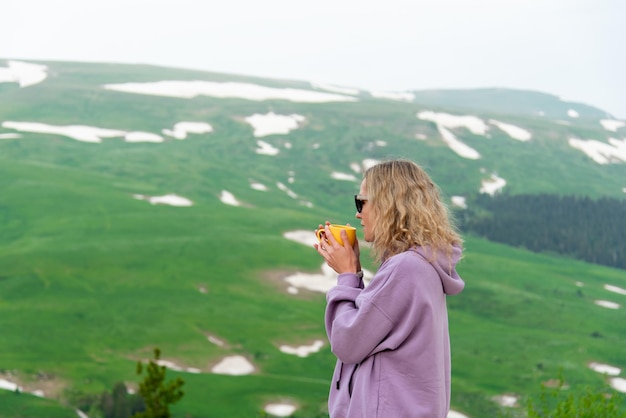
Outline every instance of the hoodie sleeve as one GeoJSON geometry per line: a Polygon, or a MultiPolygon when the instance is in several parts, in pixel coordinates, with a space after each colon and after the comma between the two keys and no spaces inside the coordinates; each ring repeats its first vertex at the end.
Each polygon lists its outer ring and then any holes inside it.
{"type": "Polygon", "coordinates": [[[455,274],[451,275],[429,262],[415,251],[408,251],[392,257],[384,262],[368,286],[363,289],[359,288],[358,277],[354,274],[343,274],[338,276],[338,284],[327,293],[327,305],[325,317],[326,330],[331,345],[331,349],[338,359],[347,364],[358,363],[370,355],[379,351],[396,349],[400,345],[419,327],[425,335],[433,332],[442,319],[441,315],[445,307],[445,286],[459,291],[450,283],[457,282],[456,286],[462,288],[463,282],[455,274]]]}
{"type": "Polygon", "coordinates": [[[363,291],[362,281],[355,274],[347,273],[338,275],[338,284],[327,293],[327,304],[325,316],[326,329],[332,351],[341,362],[348,364],[358,363],[364,360],[393,327],[393,322],[373,304],[362,298],[358,301],[364,303],[357,305],[357,298],[363,291]]]}

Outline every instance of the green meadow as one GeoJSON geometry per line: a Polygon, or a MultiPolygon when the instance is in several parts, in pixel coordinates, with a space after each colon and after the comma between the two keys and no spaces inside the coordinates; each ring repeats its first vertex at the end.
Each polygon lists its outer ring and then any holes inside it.
{"type": "MultiPolygon", "coordinates": [[[[151,359],[154,347],[160,347],[163,359],[200,373],[168,370],[168,378],[182,377],[186,396],[172,408],[174,417],[260,417],[266,403],[293,403],[298,417],[324,417],[334,358],[327,343],[323,323],[325,295],[301,289],[296,295],[289,292],[285,277],[296,272],[319,274],[322,261],[312,247],[286,239],[285,232],[314,229],[325,220],[356,224],[352,199],[359,182],[332,179],[331,172],[350,172],[350,163],[402,155],[424,165],[442,189],[446,200],[454,195],[473,196],[488,172],[497,171],[512,193],[555,193],[623,197],[626,164],[601,166],[567,145],[567,136],[585,133],[587,138],[603,136],[596,114],[567,126],[519,112],[508,119],[533,131],[536,140],[529,146],[494,132],[488,139],[459,129],[464,142],[481,152],[482,160],[463,160],[437,139],[433,124],[418,120],[414,113],[429,108],[423,103],[400,103],[363,97],[360,102],[311,104],[202,97],[186,99],[145,96],[102,90],[102,83],[172,79],[234,80],[302,88],[303,84],[152,67],[48,62],[52,75],[44,83],[26,88],[0,83],[0,121],[24,121],[63,125],[75,124],[158,133],[182,120],[207,121],[215,132],[159,143],[126,143],[120,138],[105,139],[100,144],[80,142],[64,136],[25,132],[18,138],[0,139],[0,378],[21,385],[22,393],[0,390],[0,417],[76,417],[76,398],[111,390],[118,381],[137,387],[136,362],[151,359]],[[288,134],[259,138],[281,149],[277,156],[258,155],[251,127],[242,121],[246,115],[269,112],[305,115],[306,125],[288,134]],[[256,369],[252,374],[237,376],[212,373],[212,367],[226,356],[243,355],[256,369]],[[172,193],[194,201],[188,208],[152,204],[133,195],[158,196],[172,193]],[[304,358],[284,353],[279,347],[308,345],[323,339],[323,349],[304,358]],[[222,190],[232,193],[241,204],[233,207],[219,200],[222,190]],[[251,189],[253,181],[266,185],[267,192],[251,189]],[[280,189],[279,183],[294,191],[296,199],[280,189]],[[416,133],[427,133],[429,140],[415,140],[416,133]],[[44,398],[31,393],[42,389],[44,398]]],[[[606,290],[604,284],[626,289],[626,272],[550,254],[536,254],[465,234],[465,256],[458,268],[467,285],[463,293],[448,299],[453,362],[452,409],[470,417],[523,416],[524,401],[541,395],[541,385],[562,376],[572,394],[588,389],[617,396],[607,377],[589,368],[590,361],[621,368],[620,378],[626,378],[626,296],[606,290]],[[504,395],[518,396],[517,407],[503,408],[493,398],[504,395]],[[616,302],[621,308],[611,310],[593,303],[597,300],[616,302]]],[[[507,116],[478,109],[477,116],[503,119],[507,116]]],[[[364,248],[362,256],[367,269],[376,270],[364,248]]],[[[0,134],[16,131],[0,127],[0,134]]]]}

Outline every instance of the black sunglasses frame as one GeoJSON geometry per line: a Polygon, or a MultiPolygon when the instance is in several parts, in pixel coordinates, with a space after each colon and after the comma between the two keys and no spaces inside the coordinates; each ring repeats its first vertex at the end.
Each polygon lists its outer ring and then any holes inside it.
{"type": "Polygon", "coordinates": [[[368,200],[367,197],[357,194],[355,195],[354,196],[356,209],[358,213],[361,213],[365,202],[368,200]]]}

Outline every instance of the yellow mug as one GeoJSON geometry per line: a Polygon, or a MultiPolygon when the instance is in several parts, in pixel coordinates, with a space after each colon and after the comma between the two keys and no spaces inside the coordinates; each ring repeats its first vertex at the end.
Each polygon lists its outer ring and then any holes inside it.
{"type": "MultiPolygon", "coordinates": [[[[350,245],[353,246],[356,240],[356,228],[351,226],[346,225],[334,224],[330,224],[329,228],[333,236],[339,244],[343,246],[343,242],[340,234],[342,230],[346,231],[350,245]]],[[[323,236],[325,236],[325,229],[321,228],[316,231],[317,238],[321,242],[323,236]]]]}

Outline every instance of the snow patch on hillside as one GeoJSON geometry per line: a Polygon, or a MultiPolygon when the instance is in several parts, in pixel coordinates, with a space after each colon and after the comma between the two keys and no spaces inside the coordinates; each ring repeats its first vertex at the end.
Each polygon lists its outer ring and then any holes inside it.
{"type": "Polygon", "coordinates": [[[157,364],[161,366],[167,367],[167,368],[175,371],[193,373],[193,374],[197,374],[201,373],[201,370],[197,368],[187,367],[183,367],[171,361],[161,359],[156,361],[157,364]]]}
{"type": "MultiPolygon", "coordinates": [[[[360,174],[364,172],[371,167],[380,163],[381,161],[377,159],[367,158],[359,162],[351,162],[349,165],[350,169],[356,174],[360,174]]],[[[346,176],[350,176],[347,173],[346,176]]]]}
{"type": "Polygon", "coordinates": [[[265,405],[264,410],[267,413],[274,416],[284,417],[288,417],[293,415],[297,408],[295,405],[284,403],[272,403],[265,405]]]}
{"type": "Polygon", "coordinates": [[[264,141],[258,139],[257,144],[258,148],[255,151],[257,154],[264,155],[274,156],[280,153],[280,150],[272,145],[264,141]]]}
{"type": "Polygon", "coordinates": [[[623,393],[626,393],[626,379],[622,378],[614,378],[610,379],[610,385],[616,390],[623,393]]]}
{"type": "Polygon", "coordinates": [[[173,129],[163,129],[162,132],[165,135],[173,137],[181,140],[187,138],[188,133],[200,134],[213,132],[213,128],[209,123],[203,122],[182,121],[175,124],[173,129]]]}
{"type": "Polygon", "coordinates": [[[22,135],[21,134],[9,133],[4,133],[0,134],[0,139],[17,139],[22,137],[22,135]]]}
{"type": "Polygon", "coordinates": [[[44,65],[34,64],[18,61],[8,61],[8,67],[0,67],[0,83],[5,82],[16,82],[21,88],[30,86],[43,82],[47,77],[47,66],[44,65]]]}
{"type": "Polygon", "coordinates": [[[621,369],[620,368],[600,363],[592,362],[587,366],[593,370],[597,372],[602,374],[606,374],[612,376],[616,376],[620,374],[621,373],[621,369]]]}
{"type": "Polygon", "coordinates": [[[352,174],[345,173],[339,172],[332,172],[330,177],[337,180],[350,181],[356,182],[357,180],[356,176],[352,174]]]}
{"type": "Polygon", "coordinates": [[[73,125],[61,126],[32,122],[24,122],[6,121],[2,123],[2,127],[17,130],[23,132],[51,134],[65,136],[79,141],[93,143],[98,143],[102,142],[102,138],[123,137],[127,132],[121,130],[101,128],[81,125],[73,125]]]}
{"type": "Polygon", "coordinates": [[[438,124],[437,128],[444,142],[455,152],[460,156],[469,159],[480,159],[481,157],[479,153],[475,150],[456,138],[454,134],[444,126],[438,124]]]}
{"type": "Polygon", "coordinates": [[[314,243],[318,242],[317,237],[316,239],[315,233],[312,228],[312,230],[299,230],[284,232],[283,237],[289,240],[312,248],[314,243]]]}
{"type": "Polygon", "coordinates": [[[17,390],[21,391],[24,389],[18,385],[17,384],[4,379],[0,379],[0,389],[6,390],[13,391],[13,392],[17,390]]]}
{"type": "Polygon", "coordinates": [[[409,102],[414,101],[415,95],[414,93],[406,92],[399,92],[377,91],[371,91],[369,92],[372,97],[379,98],[409,102]]]}
{"type": "Polygon", "coordinates": [[[607,290],[612,292],[624,295],[626,295],[626,289],[625,289],[615,286],[607,284],[606,283],[603,287],[607,290]]]}
{"type": "Polygon", "coordinates": [[[5,390],[13,392],[25,393],[29,393],[35,396],[40,397],[45,397],[45,393],[42,389],[26,388],[19,384],[6,379],[3,377],[10,377],[13,375],[9,372],[6,374],[0,373],[0,381],[0,390],[5,390]]]}
{"type": "Polygon", "coordinates": [[[261,183],[256,182],[252,182],[250,185],[251,188],[258,191],[264,191],[262,192],[268,191],[268,187],[261,183]]]}
{"type": "Polygon", "coordinates": [[[571,118],[577,118],[579,117],[579,113],[577,111],[573,109],[569,109],[567,112],[567,115],[571,118]]]}
{"type": "Polygon", "coordinates": [[[233,206],[241,206],[241,204],[235,197],[232,193],[225,190],[222,190],[219,197],[220,201],[225,204],[233,206]]]}
{"type": "MultiPolygon", "coordinates": [[[[78,141],[90,143],[101,143],[104,138],[124,138],[124,141],[129,143],[142,142],[160,143],[164,142],[164,138],[160,135],[151,132],[135,131],[128,131],[116,129],[103,128],[83,125],[53,125],[35,122],[28,122],[6,121],[2,123],[2,127],[9,129],[13,129],[21,132],[38,133],[64,136],[78,141]]],[[[180,122],[175,125],[173,130],[164,129],[162,133],[180,139],[185,139],[188,133],[203,133],[212,132],[212,128],[209,124],[201,122],[180,122]]]]}
{"type": "Polygon", "coordinates": [[[601,121],[600,119],[600,123],[607,131],[617,132],[618,129],[623,127],[626,126],[626,122],[620,120],[606,119],[602,119],[601,121]]]}
{"type": "Polygon", "coordinates": [[[127,132],[124,136],[126,142],[150,142],[157,143],[164,142],[164,138],[157,134],[146,132],[127,132]]]}
{"type": "Polygon", "coordinates": [[[499,192],[503,189],[506,184],[506,180],[500,177],[496,174],[491,174],[490,178],[483,180],[479,192],[484,194],[488,194],[492,196],[499,192]]]}
{"type": "MultiPolygon", "coordinates": [[[[290,294],[298,294],[299,289],[303,289],[315,292],[326,293],[337,284],[337,275],[335,271],[325,263],[321,265],[321,273],[306,273],[298,272],[283,278],[291,287],[287,289],[290,294]]],[[[309,234],[313,235],[312,230],[309,234]]]]}
{"type": "Polygon", "coordinates": [[[468,209],[467,208],[466,198],[462,196],[452,196],[451,199],[452,204],[457,207],[464,209],[468,209]]]}
{"type": "Polygon", "coordinates": [[[193,202],[186,198],[179,196],[175,194],[169,194],[161,196],[148,196],[140,194],[134,194],[133,196],[135,199],[148,201],[150,203],[154,205],[161,204],[179,207],[185,207],[192,206],[193,202]]]}
{"type": "Polygon", "coordinates": [[[477,117],[468,115],[460,116],[444,113],[439,113],[431,111],[423,111],[417,114],[417,117],[422,120],[428,120],[433,122],[440,126],[450,129],[461,128],[465,128],[477,135],[485,135],[489,129],[489,126],[481,119],[477,117]]]}
{"type": "Polygon", "coordinates": [[[280,345],[279,350],[284,353],[295,355],[299,357],[307,357],[313,353],[319,352],[322,347],[324,346],[324,342],[321,340],[315,340],[311,345],[307,345],[299,346],[295,347],[286,345],[280,345]]]}
{"type": "MultiPolygon", "coordinates": [[[[284,192],[293,199],[298,199],[298,194],[296,193],[287,186],[281,182],[277,182],[276,185],[278,189],[284,192]]],[[[300,200],[298,203],[303,206],[310,208],[314,206],[312,202],[308,201],[300,200]]],[[[290,183],[295,183],[295,173],[290,171],[288,181],[290,183]]]]}
{"type": "Polygon", "coordinates": [[[276,184],[279,189],[280,190],[286,193],[287,195],[293,199],[297,199],[298,197],[298,195],[281,182],[277,182],[276,184]]]}
{"type": "Polygon", "coordinates": [[[343,94],[348,95],[358,95],[360,92],[360,90],[355,88],[351,88],[332,85],[331,84],[311,82],[311,87],[328,91],[335,93],[343,94]]]}
{"type": "Polygon", "coordinates": [[[617,303],[611,301],[601,300],[595,300],[594,303],[599,306],[609,309],[619,309],[620,307],[621,306],[617,303]]]}
{"type": "Polygon", "coordinates": [[[500,122],[496,120],[490,119],[489,122],[490,124],[494,125],[514,139],[524,142],[528,141],[532,138],[532,134],[528,131],[524,129],[514,125],[508,123],[500,122]]]}
{"type": "Polygon", "coordinates": [[[209,342],[220,347],[225,347],[226,345],[226,343],[222,340],[219,338],[212,335],[209,335],[207,338],[209,342]]]}
{"type": "Polygon", "coordinates": [[[517,395],[506,394],[502,395],[495,396],[491,399],[493,400],[501,406],[506,407],[514,407],[518,406],[518,402],[519,396],[517,395]]]}
{"type": "Polygon", "coordinates": [[[570,138],[568,142],[573,148],[581,150],[595,162],[603,165],[613,163],[626,162],[626,139],[621,140],[613,138],[609,138],[609,144],[595,140],[583,140],[576,138],[570,138]]]}
{"type": "Polygon", "coordinates": [[[376,159],[368,158],[369,159],[364,159],[361,163],[363,170],[364,171],[380,163],[381,161],[376,159]]]}
{"type": "Polygon", "coordinates": [[[262,137],[277,134],[287,134],[291,131],[297,129],[306,119],[304,116],[296,114],[288,115],[279,115],[269,111],[267,114],[254,114],[245,118],[245,121],[251,125],[254,129],[253,135],[256,137],[262,137]]]}
{"type": "Polygon", "coordinates": [[[206,96],[218,98],[237,98],[255,101],[274,100],[285,100],[293,102],[308,103],[343,102],[353,102],[359,99],[349,96],[301,89],[268,87],[250,83],[201,81],[203,80],[189,81],[166,80],[155,82],[108,84],[102,85],[104,89],[128,93],[185,98],[194,98],[200,96],[206,96]]]}
{"type": "Polygon", "coordinates": [[[446,418],[469,418],[468,416],[456,411],[452,410],[451,409],[448,413],[446,418]]]}
{"type": "Polygon", "coordinates": [[[253,365],[244,357],[239,355],[235,355],[233,356],[229,356],[224,358],[213,367],[211,371],[216,374],[235,375],[245,375],[253,373],[255,369],[253,365]]]}
{"type": "Polygon", "coordinates": [[[445,113],[438,113],[430,111],[424,111],[417,114],[418,119],[434,122],[440,134],[442,139],[448,146],[451,149],[461,157],[469,159],[478,159],[481,157],[478,152],[461,141],[450,131],[450,129],[462,127],[466,128],[475,134],[484,135],[489,128],[481,119],[473,116],[457,116],[445,113]]]}

